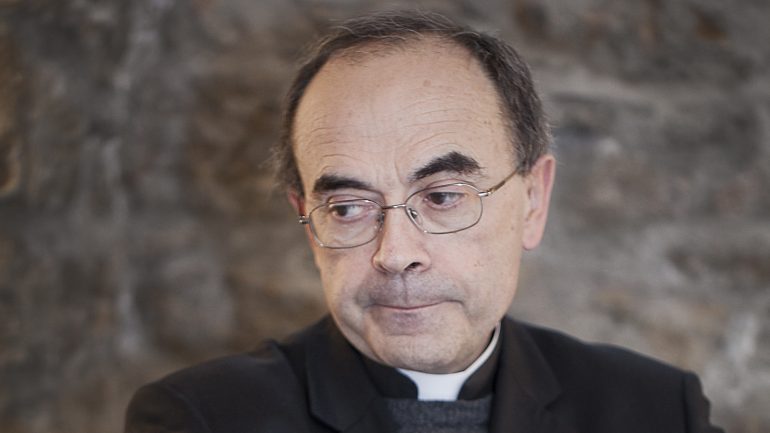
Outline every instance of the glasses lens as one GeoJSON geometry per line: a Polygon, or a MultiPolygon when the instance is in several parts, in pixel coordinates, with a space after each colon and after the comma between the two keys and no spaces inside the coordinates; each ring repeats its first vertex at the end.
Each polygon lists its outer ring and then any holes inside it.
{"type": "Polygon", "coordinates": [[[311,227],[315,236],[322,245],[329,248],[347,248],[364,244],[375,238],[380,228],[381,220],[380,216],[382,212],[380,206],[374,202],[367,200],[357,199],[328,203],[316,208],[310,213],[311,227]]]}
{"type": "Polygon", "coordinates": [[[428,233],[436,234],[451,233],[468,228],[476,224],[480,219],[482,212],[481,198],[475,188],[464,184],[453,184],[428,188],[414,193],[406,202],[408,207],[418,214],[418,218],[411,218],[428,233]]]}

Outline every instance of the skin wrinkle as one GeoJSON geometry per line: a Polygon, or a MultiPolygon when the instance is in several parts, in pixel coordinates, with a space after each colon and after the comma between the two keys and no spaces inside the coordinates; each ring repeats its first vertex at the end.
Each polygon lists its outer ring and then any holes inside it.
{"type": "MultiPolygon", "coordinates": [[[[423,95],[423,99],[409,103],[403,106],[404,109],[409,109],[414,108],[431,103],[445,101],[446,97],[442,95],[423,95]]],[[[429,113],[434,111],[445,112],[458,111],[462,111],[465,109],[460,109],[445,107],[447,108],[442,107],[437,109],[428,111],[429,113]]],[[[425,93],[425,91],[429,90],[433,90],[437,89],[442,90],[441,86],[428,86],[431,88],[427,88],[424,85],[422,89],[417,88],[417,92],[425,93]]]]}
{"type": "MultiPolygon", "coordinates": [[[[478,175],[483,169],[474,158],[467,156],[455,151],[451,151],[444,155],[437,157],[415,170],[409,177],[409,181],[413,183],[438,174],[478,175]]],[[[365,181],[350,177],[329,173],[325,173],[318,178],[314,183],[312,194],[317,200],[325,202],[326,200],[319,199],[327,194],[337,191],[347,189],[361,190],[374,192],[374,187],[365,181]]]]}
{"type": "MultiPolygon", "coordinates": [[[[318,201],[326,201],[321,199],[323,193],[322,188],[317,185],[323,175],[335,176],[341,178],[346,177],[335,173],[337,169],[333,163],[331,164],[322,165],[320,172],[324,173],[315,180],[311,192],[311,196],[313,197],[318,201]]],[[[320,161],[329,160],[333,160],[337,158],[347,159],[351,160],[355,163],[364,164],[365,162],[346,153],[327,153],[320,157],[320,161]]],[[[371,185],[366,185],[366,187],[361,189],[372,189],[371,185]]],[[[338,143],[336,142],[325,143],[327,144],[338,143]]],[[[351,180],[356,180],[358,179],[351,178],[351,180]]],[[[316,146],[322,146],[321,144],[316,146]]],[[[360,181],[362,183],[366,182],[360,181]]]]}
{"type": "MultiPolygon", "coordinates": [[[[342,64],[370,69],[378,79],[389,78],[372,66],[371,60],[406,53],[413,57],[417,55],[430,59],[450,52],[457,53],[456,64],[461,65],[452,72],[480,72],[495,91],[494,96],[498,104],[498,114],[510,135],[513,159],[524,158],[519,162],[526,175],[536,161],[547,149],[548,135],[547,126],[541,116],[540,103],[532,88],[528,70],[514,51],[510,51],[496,40],[476,32],[454,31],[456,27],[447,23],[446,27],[437,27],[432,30],[425,29],[406,38],[399,30],[386,27],[381,28],[383,32],[394,37],[377,38],[377,28],[360,27],[361,35],[346,35],[344,29],[340,29],[327,40],[317,46],[318,51],[312,60],[303,65],[302,73],[290,90],[291,102],[284,131],[290,135],[281,142],[287,145],[278,152],[279,161],[284,167],[282,179],[292,189],[302,195],[304,181],[298,170],[294,137],[296,129],[297,110],[306,92],[319,72],[333,63],[342,64]],[[521,125],[526,121],[534,121],[536,125],[521,125]],[[355,61],[345,60],[355,57],[355,61]],[[519,143],[519,138],[527,143],[519,143]],[[522,131],[522,127],[531,132],[522,131]]],[[[422,80],[422,84],[441,85],[441,81],[430,75],[422,80]]],[[[434,65],[433,73],[440,73],[441,65],[434,65]]],[[[473,89],[469,88],[451,90],[461,93],[473,89]]],[[[378,82],[371,85],[377,88],[382,87],[383,83],[378,82]]],[[[347,86],[343,83],[340,90],[347,86]]]]}
{"type": "MultiPolygon", "coordinates": [[[[444,109],[438,109],[434,110],[424,111],[422,115],[429,115],[441,113],[447,113],[456,112],[454,111],[461,113],[465,112],[469,112],[471,110],[466,110],[462,109],[458,110],[444,109]]],[[[418,106],[421,104],[412,104],[418,106]]]]}
{"type": "MultiPolygon", "coordinates": [[[[449,99],[442,94],[438,96],[430,98],[423,98],[418,104],[423,104],[427,101],[434,100],[444,100],[449,99]]],[[[409,125],[411,127],[419,128],[431,123],[431,121],[409,125]]],[[[435,113],[443,111],[451,111],[451,109],[442,109],[438,110],[428,111],[428,113],[435,113]]],[[[464,64],[469,65],[473,65],[470,58],[464,59],[464,64]]],[[[312,123],[316,123],[318,119],[323,119],[326,117],[322,115],[314,118],[312,123]]],[[[339,137],[339,135],[333,132],[329,135],[333,135],[338,140],[344,137],[339,137]]],[[[462,94],[470,95],[473,93],[466,89],[462,94]]],[[[473,114],[471,110],[461,110],[456,111],[465,111],[469,114],[473,114]]],[[[328,130],[331,128],[317,128],[315,131],[322,129],[328,130]]],[[[417,103],[413,103],[411,104],[406,104],[406,106],[416,105],[417,103]]],[[[388,130],[381,133],[384,135],[388,134],[388,130]]],[[[446,88],[446,86],[437,86],[437,88],[446,88]]],[[[320,140],[315,140],[316,144],[320,144],[320,140]]],[[[368,66],[362,65],[358,67],[366,68],[368,66]]],[[[441,50],[435,50],[435,52],[439,52],[441,50]]],[[[419,116],[424,116],[424,114],[419,114],[419,116]]],[[[486,124],[490,122],[482,122],[486,124]]],[[[350,125],[342,125],[345,126],[352,126],[350,125]]],[[[475,101],[475,98],[471,99],[475,101]]]]}
{"type": "Polygon", "coordinates": [[[302,135],[304,136],[295,135],[294,140],[295,143],[300,142],[310,141],[314,143],[318,146],[335,143],[341,143],[353,144],[348,141],[346,141],[337,136],[340,134],[332,128],[326,127],[327,128],[320,127],[302,135]]]}
{"type": "Polygon", "coordinates": [[[314,184],[313,191],[313,195],[319,197],[328,193],[343,189],[352,189],[372,191],[373,190],[373,186],[361,180],[343,176],[331,174],[323,174],[314,184]]]}
{"type": "MultiPolygon", "coordinates": [[[[427,137],[417,140],[411,140],[414,144],[415,145],[419,145],[427,142],[432,141],[441,136],[455,133],[452,131],[448,131],[450,132],[441,132],[432,134],[427,137]]],[[[446,143],[443,145],[450,145],[453,143],[446,143]]]]}
{"type": "Polygon", "coordinates": [[[439,120],[427,122],[422,122],[413,124],[409,124],[403,126],[407,128],[420,127],[431,125],[450,124],[458,123],[457,122],[457,120],[453,119],[449,119],[445,120],[439,120]]]}
{"type": "MultiPolygon", "coordinates": [[[[513,299],[522,249],[533,248],[539,241],[544,221],[528,222],[524,216],[532,214],[527,186],[521,176],[515,176],[492,196],[484,199],[484,215],[476,226],[457,233],[429,236],[415,227],[403,211],[388,212],[379,236],[369,243],[352,249],[333,250],[319,247],[307,232],[330,312],[346,339],[366,357],[387,365],[432,373],[445,373],[463,370],[482,352],[494,328],[513,299]]],[[[384,203],[401,203],[409,194],[442,176],[463,180],[478,177],[480,189],[489,188],[507,176],[516,167],[509,131],[499,120],[500,109],[496,90],[481,68],[463,48],[423,46],[379,56],[371,56],[355,65],[332,60],[314,77],[298,107],[295,120],[296,158],[305,191],[310,189],[317,178],[327,174],[358,180],[370,185],[384,203]],[[453,151],[473,159],[482,167],[477,175],[441,171],[419,180],[411,179],[420,169],[453,151]],[[308,131],[325,128],[335,140],[322,143],[308,131]],[[432,86],[415,91],[428,79],[432,86]],[[438,54],[427,56],[424,49],[438,54]]],[[[304,199],[298,196],[289,196],[296,209],[304,209],[304,199]]]]}
{"type": "MultiPolygon", "coordinates": [[[[477,109],[466,107],[444,108],[435,108],[435,103],[447,101],[447,98],[443,97],[430,97],[414,103],[405,105],[402,109],[418,108],[423,105],[434,105],[433,109],[421,112],[418,116],[428,115],[438,113],[451,113],[456,112],[463,118],[470,118],[472,119],[478,117],[477,112],[478,104],[472,104],[477,109]]],[[[471,92],[467,92],[465,96],[472,96],[471,92]]],[[[433,89],[441,89],[437,86],[430,88],[433,89]]],[[[419,92],[419,88],[415,91],[419,92]]]]}
{"type": "MultiPolygon", "coordinates": [[[[425,143],[444,135],[452,135],[457,133],[453,130],[445,130],[447,131],[438,132],[419,140],[405,140],[410,145],[416,145],[425,143]]],[[[451,124],[457,122],[453,120],[444,120],[446,121],[416,123],[407,125],[403,129],[416,129],[416,133],[420,133],[423,127],[435,124],[451,124]]],[[[325,141],[319,141],[313,140],[312,145],[320,147],[324,145],[333,143],[340,144],[350,143],[353,140],[325,141]]],[[[349,157],[349,155],[338,153],[324,155],[320,158],[324,159],[336,157],[349,157]]],[[[437,147],[451,146],[452,143],[441,142],[432,144],[430,145],[437,147]]],[[[383,146],[380,150],[382,152],[391,152],[398,149],[388,149],[387,146],[383,146]]],[[[444,110],[435,110],[438,112],[444,110]]],[[[323,128],[327,130],[332,128],[323,128]]]]}
{"type": "Polygon", "coordinates": [[[367,291],[359,293],[357,301],[365,308],[369,308],[380,305],[385,305],[399,307],[412,307],[425,304],[433,304],[444,301],[457,302],[464,297],[462,292],[452,281],[439,279],[434,276],[425,276],[414,274],[405,274],[400,278],[396,278],[384,281],[377,279],[364,281],[364,285],[368,287],[367,291]]]}
{"type": "MultiPolygon", "coordinates": [[[[319,192],[318,183],[321,177],[329,175],[341,178],[347,178],[353,181],[359,182],[362,189],[374,192],[374,189],[367,183],[356,178],[332,173],[325,173],[315,181],[314,186],[312,190],[314,193],[319,192]]],[[[414,145],[422,144],[443,135],[451,135],[456,134],[456,131],[452,130],[445,131],[433,134],[423,139],[417,140],[407,140],[404,142],[414,145]]],[[[355,163],[359,163],[363,162],[350,156],[351,155],[340,153],[334,153],[332,154],[326,154],[321,157],[323,159],[338,157],[343,158],[351,158],[355,163]]],[[[439,142],[430,144],[430,146],[439,148],[448,147],[452,147],[454,143],[439,142]]],[[[391,153],[399,148],[389,149],[384,145],[380,152],[387,152],[391,153]]],[[[430,125],[428,123],[416,124],[409,125],[409,127],[413,127],[420,126],[422,127],[430,125]]],[[[326,165],[322,171],[331,170],[333,169],[334,165],[326,165]]],[[[414,174],[410,174],[409,177],[412,181],[420,180],[415,178],[414,174]]],[[[313,146],[322,146],[322,143],[313,143],[313,146]]],[[[461,174],[478,174],[479,170],[475,173],[458,173],[461,174]]],[[[474,156],[468,156],[468,158],[475,160],[474,156]]],[[[420,133],[422,129],[417,129],[416,133],[420,133]]],[[[343,141],[335,144],[343,144],[347,141],[343,141]]],[[[318,194],[314,194],[314,196],[318,196],[318,194]]],[[[447,123],[451,123],[449,120],[447,123]]]]}
{"type": "MultiPolygon", "coordinates": [[[[457,112],[458,114],[457,118],[448,119],[433,121],[419,122],[403,125],[401,129],[418,129],[435,124],[451,124],[466,118],[473,118],[477,117],[476,113],[472,110],[464,107],[462,108],[445,108],[423,111],[412,118],[429,117],[434,114],[457,112]]],[[[308,135],[314,139],[310,139],[318,146],[329,143],[334,140],[344,143],[352,143],[352,140],[347,140],[339,136],[339,132],[327,127],[316,127],[308,135]],[[330,131],[326,134],[313,135],[321,131],[330,131]],[[326,136],[330,136],[327,140],[326,136]]],[[[404,112],[409,107],[416,107],[434,102],[444,101],[448,99],[445,95],[435,96],[436,97],[423,98],[416,102],[404,105],[396,113],[404,112]]],[[[486,125],[490,125],[491,122],[487,120],[475,119],[486,125]]],[[[378,136],[388,136],[391,131],[382,131],[378,136]]],[[[310,123],[316,123],[323,120],[325,116],[316,117],[316,121],[310,123]]],[[[351,124],[346,124],[342,127],[350,127],[357,128],[359,125],[351,124]]],[[[447,86],[435,86],[434,89],[441,89],[447,86]]],[[[465,95],[471,96],[472,92],[465,91],[465,95]]],[[[440,134],[446,134],[451,132],[444,131],[440,134]]]]}

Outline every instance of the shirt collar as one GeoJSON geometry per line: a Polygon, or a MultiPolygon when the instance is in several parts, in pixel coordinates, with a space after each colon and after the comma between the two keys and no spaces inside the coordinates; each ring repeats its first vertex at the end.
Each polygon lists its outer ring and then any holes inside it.
{"type": "Polygon", "coordinates": [[[428,400],[453,401],[457,399],[464,384],[491,356],[497,344],[499,337],[499,324],[495,328],[492,339],[486,348],[478,358],[468,367],[464,370],[456,373],[440,374],[434,374],[402,369],[397,370],[408,377],[416,384],[418,391],[417,400],[428,400]]]}
{"type": "Polygon", "coordinates": [[[453,401],[458,399],[469,400],[479,398],[492,393],[499,355],[500,325],[498,324],[488,345],[482,354],[467,368],[461,372],[446,374],[432,374],[402,369],[397,369],[379,364],[363,356],[364,364],[369,375],[383,396],[393,398],[416,398],[420,400],[434,400],[453,401]]]}

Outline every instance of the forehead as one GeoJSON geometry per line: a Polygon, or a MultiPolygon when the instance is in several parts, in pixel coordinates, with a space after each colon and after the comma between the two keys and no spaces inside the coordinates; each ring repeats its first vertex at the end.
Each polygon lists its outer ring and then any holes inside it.
{"type": "Polygon", "coordinates": [[[482,167],[512,160],[511,145],[496,90],[476,60],[462,47],[440,43],[422,42],[401,48],[336,57],[327,63],[309,85],[297,110],[293,134],[294,150],[305,189],[319,176],[330,172],[352,176],[373,176],[386,177],[385,172],[400,179],[407,178],[410,170],[439,155],[456,152],[476,159],[482,167]]]}

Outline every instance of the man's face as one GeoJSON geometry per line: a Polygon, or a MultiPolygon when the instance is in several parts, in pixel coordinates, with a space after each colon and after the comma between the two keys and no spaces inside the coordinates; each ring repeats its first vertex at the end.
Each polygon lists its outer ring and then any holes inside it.
{"type": "MultiPolygon", "coordinates": [[[[511,140],[504,124],[495,89],[475,60],[461,48],[426,43],[354,59],[334,58],[318,74],[308,88],[296,114],[294,135],[295,151],[306,197],[290,196],[297,211],[304,214],[325,201],[365,197],[384,205],[402,203],[410,194],[424,188],[450,182],[467,182],[481,189],[491,188],[515,169],[511,140]]],[[[538,244],[544,225],[553,167],[551,156],[542,158],[530,177],[516,176],[492,196],[483,199],[483,216],[477,225],[453,234],[425,234],[415,227],[401,208],[387,211],[383,227],[375,241],[350,249],[328,249],[317,246],[308,232],[330,312],[345,337],[363,354],[383,364],[439,374],[465,369],[485,349],[495,325],[505,313],[515,294],[521,252],[538,244]]]]}

